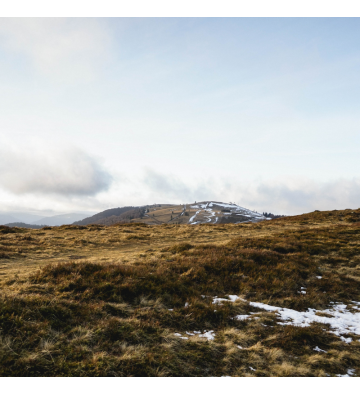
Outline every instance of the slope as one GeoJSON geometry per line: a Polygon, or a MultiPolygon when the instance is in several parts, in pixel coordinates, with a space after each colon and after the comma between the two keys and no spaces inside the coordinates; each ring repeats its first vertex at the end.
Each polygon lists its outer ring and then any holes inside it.
{"type": "Polygon", "coordinates": [[[126,212],[127,211],[135,209],[137,207],[129,206],[127,207],[109,209],[91,216],[79,221],[75,221],[72,225],[83,225],[96,224],[98,220],[99,221],[113,216],[118,216],[126,212]]]}
{"type": "Polygon", "coordinates": [[[155,227],[142,224],[71,226],[35,230],[0,227],[1,276],[0,319],[1,332],[0,375],[5,376],[308,376],[358,376],[360,363],[360,209],[313,213],[261,222],[237,224],[161,225],[155,227]]]}

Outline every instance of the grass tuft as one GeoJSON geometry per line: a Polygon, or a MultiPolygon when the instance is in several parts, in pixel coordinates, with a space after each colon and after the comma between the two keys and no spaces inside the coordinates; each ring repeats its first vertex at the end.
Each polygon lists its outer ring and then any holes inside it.
{"type": "Polygon", "coordinates": [[[353,301],[360,301],[360,209],[330,212],[317,212],[299,216],[283,218],[256,224],[236,225],[208,225],[199,227],[169,224],[150,227],[145,224],[130,223],[112,225],[66,226],[44,230],[21,230],[9,231],[7,227],[0,227],[0,256],[3,267],[2,293],[0,300],[0,376],[7,376],[297,376],[319,376],[345,374],[350,367],[358,376],[360,363],[359,337],[352,335],[353,341],[347,344],[331,333],[326,325],[316,324],[306,327],[279,324],[277,314],[252,307],[245,301],[213,303],[213,298],[238,295],[245,299],[303,311],[309,308],[326,309],[334,302],[341,302],[356,310],[353,301]],[[210,341],[203,335],[210,330],[216,336],[210,341]],[[244,320],[235,319],[236,315],[252,316],[244,320]]]}

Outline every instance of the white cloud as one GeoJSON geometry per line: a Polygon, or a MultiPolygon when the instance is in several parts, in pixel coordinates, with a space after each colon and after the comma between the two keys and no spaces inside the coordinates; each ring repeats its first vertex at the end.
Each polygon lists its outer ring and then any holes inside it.
{"type": "Polygon", "coordinates": [[[69,149],[64,151],[49,151],[45,153],[40,151],[24,152],[7,150],[0,152],[0,185],[6,190],[16,195],[30,194],[45,195],[56,195],[69,197],[74,196],[92,196],[109,188],[112,181],[112,177],[101,165],[97,160],[82,151],[74,149],[69,149]]]}
{"type": "Polygon", "coordinates": [[[240,205],[260,212],[264,211],[280,214],[294,215],[319,210],[329,210],[350,208],[354,209],[360,207],[360,178],[337,179],[325,182],[320,182],[307,178],[298,177],[271,179],[264,181],[248,181],[226,177],[203,177],[199,174],[190,179],[147,169],[143,176],[127,177],[116,175],[112,184],[112,178],[95,159],[82,152],[72,150],[65,153],[60,151],[45,155],[37,153],[31,154],[0,152],[0,185],[8,191],[2,194],[10,201],[1,200],[3,208],[14,209],[15,202],[18,209],[51,209],[63,212],[85,210],[103,211],[104,209],[129,205],[142,205],[154,203],[186,203],[205,200],[214,200],[228,202],[235,202],[240,205]]]}
{"type": "Polygon", "coordinates": [[[145,187],[158,202],[175,200],[175,202],[185,201],[189,202],[205,200],[231,201],[245,207],[259,211],[270,211],[277,214],[298,214],[319,210],[330,210],[360,207],[360,178],[341,178],[330,181],[320,182],[304,177],[283,178],[264,181],[245,182],[240,179],[236,180],[225,177],[221,178],[203,179],[190,184],[176,177],[162,174],[148,170],[143,180],[145,187]]]}
{"type": "Polygon", "coordinates": [[[93,18],[1,18],[0,27],[0,44],[9,51],[25,56],[38,71],[44,74],[64,80],[88,80],[93,78],[97,68],[109,54],[110,36],[101,21],[93,18]]]}
{"type": "Polygon", "coordinates": [[[275,211],[281,214],[299,214],[312,211],[316,209],[321,210],[328,210],[352,208],[353,209],[360,207],[360,178],[347,179],[343,178],[325,182],[320,182],[305,178],[295,178],[288,180],[269,181],[250,186],[247,193],[242,193],[243,201],[261,208],[265,210],[275,211]]]}
{"type": "Polygon", "coordinates": [[[166,175],[147,168],[144,178],[142,180],[143,185],[148,190],[149,196],[159,202],[163,199],[170,202],[172,198],[175,202],[192,201],[198,199],[198,200],[205,199],[210,196],[213,195],[214,191],[212,191],[211,184],[203,181],[195,184],[195,186],[185,182],[179,178],[173,175],[166,175]]]}

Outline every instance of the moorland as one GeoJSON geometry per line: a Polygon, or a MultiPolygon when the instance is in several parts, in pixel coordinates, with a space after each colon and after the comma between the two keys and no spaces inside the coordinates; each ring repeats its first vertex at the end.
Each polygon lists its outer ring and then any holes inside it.
{"type": "Polygon", "coordinates": [[[340,375],[359,376],[360,370],[360,209],[316,212],[254,223],[193,225],[172,223],[153,225],[133,222],[110,225],[68,225],[35,229],[0,226],[0,376],[336,376],[340,375]]]}

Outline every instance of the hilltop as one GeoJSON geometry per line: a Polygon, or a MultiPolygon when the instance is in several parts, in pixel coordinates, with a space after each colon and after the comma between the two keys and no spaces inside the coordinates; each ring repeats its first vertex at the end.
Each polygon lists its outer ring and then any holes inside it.
{"type": "Polygon", "coordinates": [[[44,224],[48,226],[60,226],[66,224],[70,224],[77,220],[81,220],[85,218],[86,216],[85,214],[73,213],[67,213],[69,214],[64,214],[47,217],[44,217],[38,220],[31,223],[33,225],[44,225],[44,224]]]}
{"type": "MultiPolygon", "coordinates": [[[[38,230],[0,226],[0,326],[1,330],[0,376],[358,376],[360,371],[360,209],[320,212],[256,222],[231,223],[177,224],[168,223],[151,226],[144,223],[125,223],[109,226],[99,225],[47,227],[38,230]]],[[[203,210],[204,221],[218,217],[209,214],[209,202],[200,202],[194,211],[203,210]]],[[[220,207],[213,202],[212,212],[221,212],[220,207]]]]}
{"type": "Polygon", "coordinates": [[[106,210],[91,217],[86,218],[81,221],[74,222],[74,225],[86,225],[90,224],[111,225],[119,223],[130,223],[141,222],[149,225],[170,224],[190,224],[195,225],[203,223],[213,223],[211,224],[231,223],[256,222],[267,219],[264,215],[258,213],[239,206],[235,204],[211,201],[204,201],[200,202],[195,202],[191,204],[176,205],[168,204],[157,204],[135,207],[130,206],[126,207],[106,210]]]}
{"type": "Polygon", "coordinates": [[[41,229],[43,227],[48,225],[41,225],[29,224],[21,222],[15,222],[13,223],[4,224],[6,225],[4,226],[11,227],[26,228],[37,229],[41,229]]]}

